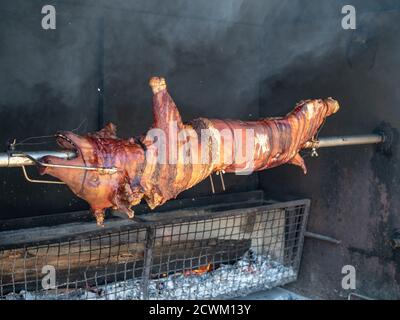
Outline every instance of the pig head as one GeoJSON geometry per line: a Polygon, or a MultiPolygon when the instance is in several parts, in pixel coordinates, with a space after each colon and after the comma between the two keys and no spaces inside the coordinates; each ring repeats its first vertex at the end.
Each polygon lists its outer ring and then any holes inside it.
{"type": "Polygon", "coordinates": [[[116,138],[116,126],[110,123],[103,129],[98,132],[80,136],[71,132],[60,132],[56,134],[56,140],[62,149],[75,151],[76,157],[69,159],[65,159],[53,156],[42,157],[41,162],[46,164],[66,166],[69,167],[51,167],[43,166],[39,168],[40,174],[48,174],[61,180],[79,197],[87,201],[91,207],[91,211],[95,217],[98,225],[103,225],[105,208],[114,208],[126,212],[129,217],[133,217],[133,212],[129,207],[139,203],[143,195],[137,177],[142,168],[144,157],[144,150],[140,143],[135,139],[124,140],[116,138]],[[110,168],[116,168],[115,172],[106,172],[110,168]],[[96,170],[87,170],[83,168],[92,168],[96,170]]]}

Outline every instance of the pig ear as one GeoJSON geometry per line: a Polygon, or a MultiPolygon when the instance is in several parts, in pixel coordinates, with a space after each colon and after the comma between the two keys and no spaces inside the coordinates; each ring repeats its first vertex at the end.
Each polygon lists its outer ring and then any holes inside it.
{"type": "Polygon", "coordinates": [[[117,139],[117,129],[116,125],[110,122],[104,128],[97,132],[89,134],[89,136],[99,138],[106,138],[117,139]]]}

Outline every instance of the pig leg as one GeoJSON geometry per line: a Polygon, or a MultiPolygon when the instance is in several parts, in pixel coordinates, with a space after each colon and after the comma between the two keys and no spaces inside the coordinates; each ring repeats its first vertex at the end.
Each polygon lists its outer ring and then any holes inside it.
{"type": "Polygon", "coordinates": [[[105,209],[99,209],[91,208],[91,211],[95,218],[98,226],[104,227],[105,211],[105,209]]]}
{"type": "Polygon", "coordinates": [[[127,214],[128,218],[132,219],[133,217],[134,219],[134,211],[128,207],[126,206],[120,206],[118,209],[123,212],[127,214]]]}
{"type": "Polygon", "coordinates": [[[134,216],[134,211],[130,208],[133,204],[130,203],[127,199],[122,196],[118,196],[114,198],[114,204],[113,209],[116,210],[123,212],[127,214],[128,218],[132,219],[134,216]]]}
{"type": "Polygon", "coordinates": [[[164,78],[156,77],[150,78],[149,84],[152,90],[153,94],[153,110],[154,122],[153,127],[158,128],[164,131],[167,136],[169,132],[169,127],[171,123],[175,122],[178,130],[183,128],[183,123],[180,114],[176,105],[172,98],[167,91],[167,87],[166,82],[164,78]]]}
{"type": "Polygon", "coordinates": [[[131,186],[128,180],[126,180],[125,183],[121,183],[120,187],[119,187],[117,192],[115,193],[112,201],[113,205],[113,209],[126,213],[131,220],[134,216],[134,212],[131,207],[140,203],[142,196],[143,198],[143,193],[140,186],[131,186]]]}
{"type": "Polygon", "coordinates": [[[304,174],[308,173],[307,172],[307,169],[303,158],[301,157],[299,153],[298,153],[288,162],[294,165],[299,166],[303,169],[304,174]]]}

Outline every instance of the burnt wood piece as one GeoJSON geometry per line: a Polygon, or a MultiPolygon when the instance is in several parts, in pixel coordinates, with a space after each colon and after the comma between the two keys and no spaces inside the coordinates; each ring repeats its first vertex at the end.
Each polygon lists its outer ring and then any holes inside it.
{"type": "MultiPolygon", "coordinates": [[[[108,244],[93,240],[84,244],[65,245],[40,248],[9,250],[3,251],[0,257],[1,274],[0,281],[0,290],[3,295],[13,291],[18,292],[22,290],[33,291],[37,290],[41,291],[42,268],[45,264],[55,266],[57,283],[60,287],[60,292],[81,288],[85,289],[104,284],[136,278],[140,280],[144,272],[144,267],[145,242],[137,243],[128,243],[126,239],[120,239],[122,242],[113,241],[108,244]]],[[[222,264],[231,264],[240,259],[251,247],[251,239],[229,240],[212,238],[204,240],[172,241],[156,241],[152,251],[149,276],[153,278],[160,278],[173,274],[180,274],[210,264],[215,268],[222,264]]]]}

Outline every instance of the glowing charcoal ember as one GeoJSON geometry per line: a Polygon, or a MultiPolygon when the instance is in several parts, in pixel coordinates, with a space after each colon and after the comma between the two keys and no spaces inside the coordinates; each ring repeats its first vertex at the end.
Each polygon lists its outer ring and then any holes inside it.
{"type": "MultiPolygon", "coordinates": [[[[215,298],[234,297],[244,295],[254,290],[269,289],[289,282],[295,280],[297,273],[292,267],[285,266],[262,255],[252,255],[256,258],[250,260],[247,255],[232,265],[221,265],[216,269],[200,274],[183,275],[185,274],[173,275],[158,279],[149,280],[148,286],[149,298],[162,300],[177,299],[208,299],[215,298]],[[248,270],[251,265],[251,272],[248,270]]],[[[141,279],[133,279],[131,280],[123,281],[112,283],[88,290],[82,289],[79,293],[59,295],[53,294],[38,294],[27,292],[22,292],[18,295],[10,295],[6,297],[9,299],[23,299],[30,300],[37,299],[41,300],[50,299],[89,299],[112,300],[129,299],[127,300],[143,299],[143,287],[141,279]]]]}
{"type": "Polygon", "coordinates": [[[186,276],[195,275],[201,275],[205,273],[210,272],[212,269],[212,265],[210,264],[208,264],[204,266],[201,266],[197,269],[190,270],[186,270],[182,273],[186,276]]]}

